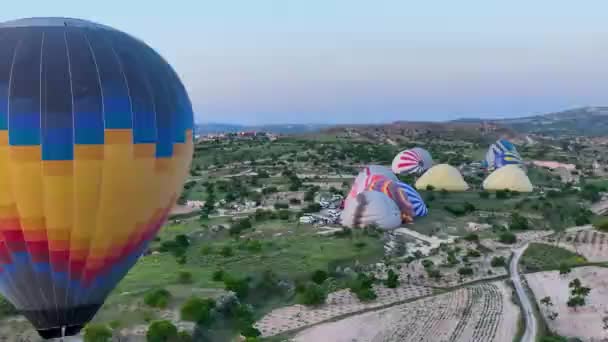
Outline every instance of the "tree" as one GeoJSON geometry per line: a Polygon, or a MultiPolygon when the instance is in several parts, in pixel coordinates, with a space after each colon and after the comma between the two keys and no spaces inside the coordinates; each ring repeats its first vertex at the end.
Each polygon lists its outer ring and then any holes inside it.
{"type": "Polygon", "coordinates": [[[591,288],[583,286],[579,278],[576,278],[570,282],[569,285],[571,295],[567,303],[568,307],[572,307],[575,309],[580,306],[584,306],[586,303],[585,298],[590,294],[591,288]]]}
{"type": "Polygon", "coordinates": [[[540,300],[540,302],[541,304],[546,306],[548,307],[553,305],[551,298],[548,296],[545,297],[540,300]]]}
{"type": "Polygon", "coordinates": [[[168,290],[164,289],[156,289],[148,292],[144,297],[144,303],[150,307],[159,308],[163,309],[167,307],[169,299],[171,298],[171,294],[168,290]]]}
{"type": "Polygon", "coordinates": [[[426,190],[429,191],[434,191],[435,189],[435,187],[434,186],[429,184],[429,185],[426,186],[426,190]]]}
{"type": "Polygon", "coordinates": [[[328,273],[322,270],[317,270],[315,271],[314,271],[311,277],[311,280],[315,283],[321,285],[328,277],[328,273]]]}
{"type": "Polygon", "coordinates": [[[178,283],[183,284],[191,284],[193,280],[192,277],[192,273],[187,271],[180,271],[178,274],[178,283]]]}
{"type": "Polygon", "coordinates": [[[477,234],[473,233],[468,233],[470,234],[465,235],[464,240],[470,242],[479,242],[479,236],[477,234]]]}
{"type": "Polygon", "coordinates": [[[501,256],[496,256],[492,258],[491,262],[491,266],[494,267],[502,267],[506,266],[506,262],[505,257],[501,256]]]}
{"type": "Polygon", "coordinates": [[[507,192],[503,190],[497,190],[495,194],[497,200],[498,199],[507,199],[508,197],[508,192],[507,192]]]}
{"type": "Polygon", "coordinates": [[[479,197],[483,199],[488,199],[490,197],[490,193],[489,192],[484,190],[479,193],[479,197]]]}
{"type": "Polygon", "coordinates": [[[467,256],[473,258],[480,257],[481,255],[481,253],[477,250],[473,249],[469,249],[467,252],[467,256]]]}
{"type": "Polygon", "coordinates": [[[84,330],[84,342],[109,342],[112,337],[112,330],[108,326],[100,324],[88,324],[84,330]]]}
{"type": "Polygon", "coordinates": [[[215,301],[211,299],[203,299],[196,297],[192,297],[187,301],[183,304],[180,310],[180,316],[182,320],[186,321],[195,322],[198,324],[205,325],[211,322],[211,311],[215,306],[215,301]]]}
{"type": "Polygon", "coordinates": [[[528,230],[529,228],[529,223],[527,219],[517,213],[513,213],[511,216],[511,221],[509,226],[510,230],[528,230]]]}
{"type": "Polygon", "coordinates": [[[506,232],[502,232],[499,236],[499,242],[506,244],[513,244],[517,242],[517,239],[516,235],[508,231],[504,231],[506,232]]]}
{"type": "Polygon", "coordinates": [[[178,331],[175,325],[174,325],[169,321],[163,320],[153,322],[149,327],[146,336],[148,342],[172,342],[178,339],[178,331]]]}
{"type": "Polygon", "coordinates": [[[319,305],[324,303],[327,296],[327,293],[323,287],[313,282],[309,282],[300,294],[298,298],[298,303],[305,305],[319,305]]]}
{"type": "Polygon", "coordinates": [[[458,268],[458,273],[462,276],[472,276],[474,273],[473,269],[469,267],[463,267],[459,269],[458,268]]]}
{"type": "Polygon", "coordinates": [[[571,267],[566,263],[560,263],[559,268],[559,274],[561,275],[565,275],[570,273],[571,271],[571,267]]]}
{"type": "Polygon", "coordinates": [[[225,274],[223,270],[219,269],[219,270],[214,271],[212,275],[212,280],[217,282],[222,281],[223,281],[224,275],[225,274]]]}
{"type": "Polygon", "coordinates": [[[226,290],[234,292],[241,299],[246,298],[248,294],[249,290],[249,278],[238,278],[230,276],[231,275],[224,274],[223,280],[224,284],[226,290]]]}
{"type": "Polygon", "coordinates": [[[387,274],[387,278],[385,282],[386,287],[391,288],[397,288],[399,284],[399,276],[394,270],[390,269],[389,270],[387,274]]]}

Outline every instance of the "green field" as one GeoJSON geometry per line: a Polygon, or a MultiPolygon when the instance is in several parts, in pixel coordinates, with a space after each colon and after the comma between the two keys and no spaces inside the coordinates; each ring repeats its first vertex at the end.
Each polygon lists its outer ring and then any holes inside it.
{"type": "Polygon", "coordinates": [[[582,256],[562,248],[546,244],[536,243],[531,243],[522,257],[521,262],[526,272],[533,272],[559,269],[560,265],[564,264],[572,267],[579,265],[584,264],[588,261],[582,256]]]}

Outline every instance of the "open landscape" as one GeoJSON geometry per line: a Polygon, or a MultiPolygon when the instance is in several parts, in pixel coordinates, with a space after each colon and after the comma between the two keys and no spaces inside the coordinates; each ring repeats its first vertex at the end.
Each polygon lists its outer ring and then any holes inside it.
{"type": "MultiPolygon", "coordinates": [[[[605,202],[606,183],[596,172],[597,164],[606,165],[606,159],[598,159],[597,149],[608,153],[608,145],[597,145],[592,138],[563,136],[555,138],[536,133],[517,135],[508,126],[448,125],[438,127],[400,123],[376,127],[342,127],[302,135],[234,134],[199,136],[189,177],[168,221],[131,271],[121,281],[89,327],[107,327],[116,341],[145,341],[150,325],[159,320],[169,321],[184,335],[199,341],[230,341],[246,335],[248,341],[512,341],[515,333],[523,334],[525,324],[516,293],[510,282],[509,263],[513,248],[528,247],[520,262],[532,300],[539,309],[540,334],[578,337],[588,341],[606,338],[604,292],[608,291],[603,276],[608,254],[607,226],[600,212],[590,210],[605,202]],[[391,231],[345,228],[340,224],[341,201],[347,196],[356,175],[367,164],[388,165],[397,152],[413,145],[427,147],[436,162],[456,165],[471,188],[464,192],[449,192],[430,188],[418,189],[428,208],[428,215],[391,231]],[[525,161],[543,159],[578,165],[567,173],[578,175],[577,182],[565,181],[558,171],[526,162],[524,166],[535,189],[531,193],[485,191],[481,185],[487,173],[477,165],[484,157],[486,146],[504,134],[510,133],[525,161]],[[568,283],[577,278],[592,289],[584,304],[576,309],[568,307],[568,283]],[[549,311],[539,301],[550,296],[553,305],[549,311]],[[559,276],[559,269],[572,268],[566,276],[559,276]]],[[[37,341],[37,335],[6,301],[2,304],[0,330],[15,333],[5,341],[37,341]]],[[[401,180],[414,183],[416,179],[405,175],[401,180]]]]}

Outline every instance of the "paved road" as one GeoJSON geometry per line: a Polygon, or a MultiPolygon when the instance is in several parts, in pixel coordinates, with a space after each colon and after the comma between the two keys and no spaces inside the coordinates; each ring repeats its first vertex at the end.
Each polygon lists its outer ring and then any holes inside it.
{"type": "Polygon", "coordinates": [[[525,332],[520,342],[534,342],[536,339],[538,328],[537,322],[533,312],[533,306],[523,286],[521,278],[518,269],[519,260],[528,246],[527,242],[526,244],[513,250],[513,257],[510,266],[511,279],[515,288],[520,301],[525,319],[525,332]]]}

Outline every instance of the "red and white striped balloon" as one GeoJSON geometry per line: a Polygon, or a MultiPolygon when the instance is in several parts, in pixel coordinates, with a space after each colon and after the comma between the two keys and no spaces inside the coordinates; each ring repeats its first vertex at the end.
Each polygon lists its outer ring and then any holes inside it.
{"type": "Polygon", "coordinates": [[[420,174],[430,168],[433,164],[432,158],[429,152],[421,148],[417,147],[416,148],[405,150],[396,155],[392,163],[392,171],[396,174],[420,174]]]}

